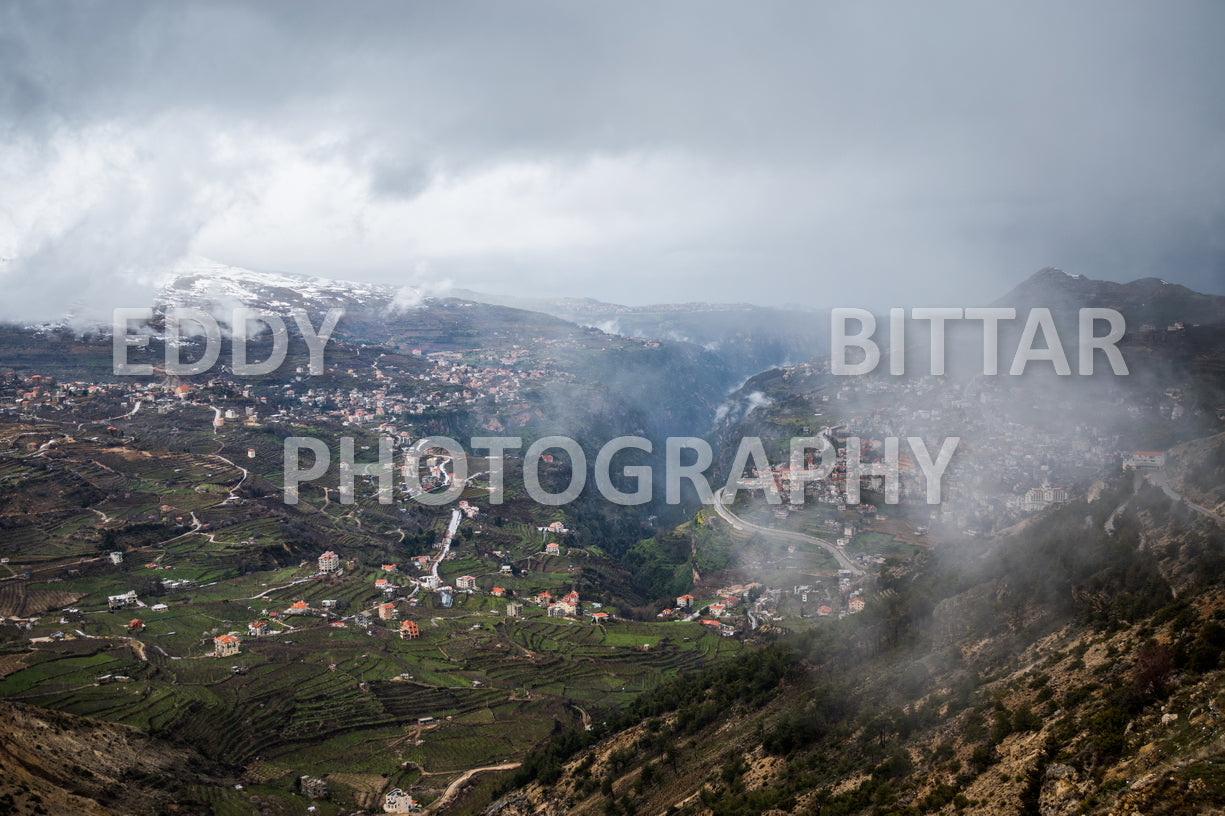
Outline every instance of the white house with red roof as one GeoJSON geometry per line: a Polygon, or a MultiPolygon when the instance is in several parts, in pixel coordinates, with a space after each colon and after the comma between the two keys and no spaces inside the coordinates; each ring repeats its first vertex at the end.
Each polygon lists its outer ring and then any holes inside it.
{"type": "Polygon", "coordinates": [[[318,557],[318,572],[326,574],[334,572],[339,569],[339,557],[335,552],[328,550],[318,557]]]}

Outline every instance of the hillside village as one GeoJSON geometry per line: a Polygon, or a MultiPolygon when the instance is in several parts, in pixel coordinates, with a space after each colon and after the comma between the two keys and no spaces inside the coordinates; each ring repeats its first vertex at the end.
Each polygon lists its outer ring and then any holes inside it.
{"type": "MultiPolygon", "coordinates": [[[[1074,401],[1005,381],[838,379],[818,361],[764,372],[725,400],[756,406],[730,416],[715,434],[763,437],[771,453],[770,466],[737,474],[733,504],[701,507],[667,529],[637,526],[641,547],[610,551],[583,508],[545,508],[512,487],[507,504],[493,505],[488,464],[478,459],[461,485],[443,449],[419,450],[422,438],[440,433],[524,432],[574,408],[590,408],[593,371],[557,336],[532,336],[459,349],[413,344],[393,348],[345,342],[317,377],[292,364],[286,380],[237,378],[223,369],[193,378],[82,380],[24,371],[0,374],[0,484],[7,492],[0,560],[0,694],[183,737],[231,770],[225,800],[238,806],[264,796],[339,811],[357,806],[404,813],[458,796],[450,784],[476,785],[487,802],[493,786],[464,775],[512,771],[527,750],[565,729],[596,729],[593,720],[690,671],[716,668],[779,639],[812,637],[897,616],[900,575],[946,550],[1093,498],[1103,475],[1131,468],[1138,496],[1165,468],[1165,450],[1149,441],[1178,438],[1206,419],[1199,394],[1177,382],[1107,384],[1074,401]],[[458,489],[454,503],[428,508],[397,478],[390,505],[379,504],[372,479],[358,480],[355,501],[345,501],[335,472],[302,488],[296,508],[283,501],[283,439],[352,437],[366,460],[383,440],[426,466],[421,490],[458,489]],[[859,438],[864,466],[882,463],[888,437],[960,438],[938,506],[925,503],[926,481],[903,441],[898,505],[884,502],[885,477],[864,477],[859,502],[847,504],[848,439],[859,438]],[[796,473],[783,455],[787,434],[828,440],[827,462],[810,452],[796,473]],[[791,501],[792,480],[803,478],[802,503],[791,501]]],[[[598,353],[663,354],[666,343],[583,333],[598,353]]],[[[542,459],[544,475],[560,479],[567,465],[542,459]]]]}

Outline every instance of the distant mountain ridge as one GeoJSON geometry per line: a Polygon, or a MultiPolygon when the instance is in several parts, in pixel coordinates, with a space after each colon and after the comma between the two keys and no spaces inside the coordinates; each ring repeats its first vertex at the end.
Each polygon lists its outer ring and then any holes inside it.
{"type": "Polygon", "coordinates": [[[1206,294],[1154,277],[1143,278],[1126,283],[1092,279],[1081,275],[1071,275],[1057,268],[1049,267],[1037,272],[991,305],[1021,308],[1045,307],[1061,311],[1082,308],[1113,308],[1124,314],[1129,326],[1151,323],[1163,327],[1176,321],[1186,324],[1213,324],[1225,322],[1225,296],[1206,294]]]}
{"type": "Polygon", "coordinates": [[[300,308],[314,313],[333,308],[346,309],[349,328],[369,334],[368,339],[391,342],[388,330],[405,328],[405,316],[446,303],[465,303],[486,311],[511,309],[614,334],[662,342],[690,343],[721,355],[737,378],[744,378],[771,366],[813,358],[823,352],[828,342],[828,314],[751,305],[696,302],[634,306],[607,303],[587,298],[535,298],[489,295],[465,289],[430,292],[423,287],[365,283],[282,273],[252,271],[202,258],[192,258],[179,262],[158,290],[157,305],[202,308],[226,324],[231,308],[241,305],[285,315],[300,308]]]}
{"type": "Polygon", "coordinates": [[[467,300],[562,315],[567,314],[577,316],[604,316],[612,314],[628,314],[659,311],[692,312],[731,311],[767,311],[773,308],[746,303],[718,303],[695,301],[680,303],[659,303],[635,306],[613,303],[590,298],[537,298],[508,295],[492,295],[468,289],[455,289],[450,293],[455,297],[467,300]]]}

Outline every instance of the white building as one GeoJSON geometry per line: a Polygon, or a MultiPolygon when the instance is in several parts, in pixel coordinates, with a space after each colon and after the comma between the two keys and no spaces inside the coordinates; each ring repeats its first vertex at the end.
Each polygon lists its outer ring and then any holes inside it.
{"type": "Polygon", "coordinates": [[[417,812],[420,808],[411,795],[409,795],[396,788],[386,794],[383,805],[383,811],[386,813],[406,813],[417,812]]]}
{"type": "Polygon", "coordinates": [[[108,608],[114,610],[138,605],[138,600],[135,591],[131,590],[121,595],[108,596],[108,608]]]}
{"type": "Polygon", "coordinates": [[[1164,465],[1164,452],[1152,451],[1135,451],[1123,454],[1123,465],[1125,469],[1161,469],[1164,465]]]}
{"type": "Polygon", "coordinates": [[[322,554],[318,559],[318,571],[325,574],[334,572],[339,569],[339,558],[337,554],[330,550],[322,554]]]}
{"type": "Polygon", "coordinates": [[[1040,488],[1033,488],[1026,493],[1025,500],[1025,509],[1031,511],[1043,509],[1053,504],[1066,503],[1068,499],[1067,492],[1062,488],[1052,487],[1044,485],[1040,488]]]}

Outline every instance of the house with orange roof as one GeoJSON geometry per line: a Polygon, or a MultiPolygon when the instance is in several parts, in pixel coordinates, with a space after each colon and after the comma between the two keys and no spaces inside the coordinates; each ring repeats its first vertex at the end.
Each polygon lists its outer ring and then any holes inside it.
{"type": "Polygon", "coordinates": [[[219,658],[237,655],[239,652],[240,639],[232,634],[224,634],[214,638],[214,655],[219,658]]]}

